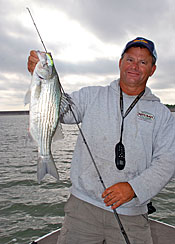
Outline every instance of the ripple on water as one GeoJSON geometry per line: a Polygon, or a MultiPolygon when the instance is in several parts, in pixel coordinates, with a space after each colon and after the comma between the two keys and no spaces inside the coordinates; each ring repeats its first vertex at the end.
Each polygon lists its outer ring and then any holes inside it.
{"type": "MultiPolygon", "coordinates": [[[[37,148],[33,145],[27,146],[26,140],[28,124],[28,115],[24,116],[0,116],[0,133],[1,137],[0,144],[0,170],[1,174],[0,189],[0,244],[21,244],[28,243],[47,233],[60,227],[63,220],[64,213],[63,209],[66,201],[69,195],[70,181],[70,164],[75,143],[78,132],[75,126],[64,125],[63,129],[65,136],[64,140],[53,146],[53,154],[60,176],[60,181],[56,182],[54,178],[47,175],[40,185],[37,182],[36,176],[37,160],[37,148]]],[[[175,225],[174,211],[175,207],[175,200],[174,196],[175,188],[175,178],[166,187],[166,188],[153,199],[153,203],[157,209],[157,212],[152,215],[153,218],[175,225]]]]}

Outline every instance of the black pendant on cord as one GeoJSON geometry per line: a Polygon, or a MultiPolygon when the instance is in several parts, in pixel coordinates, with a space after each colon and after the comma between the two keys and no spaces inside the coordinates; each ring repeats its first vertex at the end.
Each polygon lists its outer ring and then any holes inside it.
{"type": "Polygon", "coordinates": [[[125,150],[124,146],[121,141],[120,142],[116,144],[115,149],[115,162],[117,169],[122,170],[124,169],[126,163],[125,158],[125,150]]]}
{"type": "Polygon", "coordinates": [[[123,108],[123,97],[122,90],[120,87],[120,107],[122,118],[122,123],[121,127],[120,140],[115,146],[115,163],[118,170],[123,170],[125,166],[126,162],[125,157],[125,148],[122,142],[123,131],[124,127],[124,120],[125,118],[134,107],[143,95],[145,91],[144,89],[138,96],[137,96],[133,102],[129,107],[125,113],[124,115],[123,108]]]}

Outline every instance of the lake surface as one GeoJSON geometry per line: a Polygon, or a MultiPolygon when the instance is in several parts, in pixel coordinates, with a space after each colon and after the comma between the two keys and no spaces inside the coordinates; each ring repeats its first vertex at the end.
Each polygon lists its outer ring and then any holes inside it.
{"type": "MultiPolygon", "coordinates": [[[[65,138],[58,143],[53,148],[53,154],[60,176],[60,180],[58,184],[52,177],[46,176],[40,185],[37,182],[36,176],[37,158],[37,148],[29,143],[27,139],[28,115],[14,115],[12,116],[0,116],[0,244],[21,244],[28,243],[47,233],[52,231],[60,227],[64,217],[64,213],[63,208],[69,194],[70,180],[70,164],[78,132],[76,125],[64,125],[63,128],[65,138]]],[[[157,210],[151,217],[169,224],[175,225],[175,217],[174,213],[175,207],[175,178],[153,199],[153,203],[157,210]]]]}

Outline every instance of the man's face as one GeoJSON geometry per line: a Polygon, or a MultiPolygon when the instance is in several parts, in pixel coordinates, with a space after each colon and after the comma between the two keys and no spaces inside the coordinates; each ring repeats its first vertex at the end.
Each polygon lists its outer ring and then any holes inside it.
{"type": "Polygon", "coordinates": [[[134,47],[130,47],[125,53],[122,59],[121,58],[119,62],[120,74],[120,85],[123,91],[129,95],[136,95],[140,93],[145,88],[146,84],[147,81],[150,76],[152,76],[156,68],[156,65],[153,65],[152,62],[153,60],[151,55],[148,49],[146,48],[134,47]]]}

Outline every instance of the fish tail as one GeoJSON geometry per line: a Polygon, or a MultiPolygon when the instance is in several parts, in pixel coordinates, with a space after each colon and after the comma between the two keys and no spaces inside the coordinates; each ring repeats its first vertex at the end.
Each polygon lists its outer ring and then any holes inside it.
{"type": "Polygon", "coordinates": [[[55,165],[54,160],[52,156],[53,155],[48,155],[50,156],[39,156],[38,160],[37,169],[37,175],[38,183],[40,183],[42,179],[43,179],[46,174],[49,174],[56,178],[58,181],[59,179],[59,177],[56,166],[55,165]]]}

